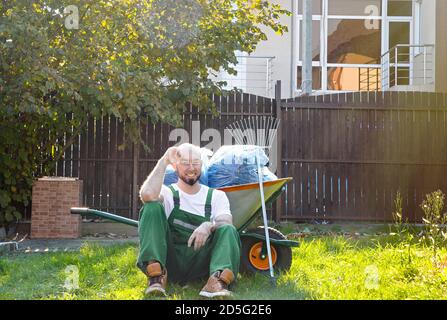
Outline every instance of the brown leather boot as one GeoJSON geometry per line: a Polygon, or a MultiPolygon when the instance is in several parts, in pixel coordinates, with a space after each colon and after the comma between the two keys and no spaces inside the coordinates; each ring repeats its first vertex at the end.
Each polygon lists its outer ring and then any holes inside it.
{"type": "Polygon", "coordinates": [[[225,269],[222,271],[218,271],[211,275],[208,280],[206,285],[202,289],[199,296],[210,298],[230,296],[232,295],[232,292],[228,290],[228,287],[233,280],[234,280],[234,276],[233,272],[229,269],[225,269]]]}
{"type": "Polygon", "coordinates": [[[145,292],[146,295],[151,295],[166,296],[167,274],[167,270],[165,269],[162,270],[161,266],[159,262],[152,262],[147,265],[146,269],[148,278],[148,286],[145,292]]]}

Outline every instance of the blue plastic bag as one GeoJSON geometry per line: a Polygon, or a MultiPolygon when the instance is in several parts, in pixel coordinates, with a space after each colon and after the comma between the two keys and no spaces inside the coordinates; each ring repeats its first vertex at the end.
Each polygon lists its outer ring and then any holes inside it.
{"type": "Polygon", "coordinates": [[[258,182],[258,176],[257,157],[259,157],[263,175],[263,181],[269,181],[277,178],[266,166],[268,164],[269,160],[264,151],[257,146],[249,145],[231,145],[229,146],[223,146],[217,150],[215,154],[210,159],[208,167],[208,186],[214,188],[258,182]]]}
{"type": "Polygon", "coordinates": [[[263,176],[263,181],[268,181],[277,180],[278,178],[274,173],[270,171],[268,167],[264,167],[262,168],[263,176]]]}
{"type": "Polygon", "coordinates": [[[167,186],[171,184],[176,183],[178,180],[178,176],[172,165],[168,165],[165,172],[164,180],[163,184],[167,186]]]}

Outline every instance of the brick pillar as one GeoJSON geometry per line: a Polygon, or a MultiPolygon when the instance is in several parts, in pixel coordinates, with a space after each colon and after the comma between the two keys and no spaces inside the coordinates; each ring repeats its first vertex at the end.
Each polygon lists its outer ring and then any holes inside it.
{"type": "Polygon", "coordinates": [[[78,238],[81,234],[81,215],[73,215],[69,212],[71,207],[78,207],[82,206],[82,181],[76,178],[54,177],[44,177],[39,179],[33,184],[32,195],[31,232],[31,238],[78,238]]]}

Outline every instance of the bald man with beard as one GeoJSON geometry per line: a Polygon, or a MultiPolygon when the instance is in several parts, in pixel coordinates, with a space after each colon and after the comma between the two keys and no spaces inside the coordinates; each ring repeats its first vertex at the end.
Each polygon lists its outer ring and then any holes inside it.
{"type": "Polygon", "coordinates": [[[238,232],[232,223],[232,218],[228,198],[224,192],[199,184],[202,164],[200,148],[191,144],[183,144],[177,147],[170,147],[158,162],[143,184],[140,191],[140,197],[144,204],[140,212],[139,230],[140,248],[137,265],[145,274],[149,280],[145,295],[166,295],[168,272],[172,281],[181,284],[208,276],[208,281],[199,294],[208,298],[227,296],[232,294],[228,287],[236,278],[239,269],[241,244],[238,232]],[[177,183],[167,186],[163,185],[164,176],[166,168],[169,164],[173,166],[179,178],[177,183]]]}

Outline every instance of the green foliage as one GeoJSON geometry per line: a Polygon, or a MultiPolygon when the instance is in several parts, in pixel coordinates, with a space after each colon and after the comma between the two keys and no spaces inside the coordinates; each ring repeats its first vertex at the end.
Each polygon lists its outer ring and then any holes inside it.
{"type": "Polygon", "coordinates": [[[31,188],[34,178],[38,175],[47,175],[51,169],[55,159],[62,150],[63,144],[57,145],[56,142],[62,139],[61,133],[63,133],[66,126],[71,126],[72,122],[69,117],[60,117],[57,115],[52,116],[21,112],[16,114],[5,112],[3,108],[0,112],[0,130],[2,137],[0,140],[0,225],[17,220],[21,218],[21,210],[28,205],[31,194],[31,188]]]}
{"type": "Polygon", "coordinates": [[[390,235],[396,237],[404,248],[402,256],[402,263],[407,265],[411,270],[412,259],[413,257],[412,252],[413,240],[418,241],[432,250],[432,260],[437,265],[439,258],[438,253],[441,248],[444,248],[447,243],[447,213],[443,213],[445,195],[439,190],[426,195],[426,199],[420,205],[424,213],[423,221],[424,227],[420,233],[416,235],[416,229],[409,224],[407,220],[403,221],[402,202],[401,192],[397,192],[395,200],[395,210],[393,216],[394,223],[391,227],[390,235]]]}
{"type": "Polygon", "coordinates": [[[1,131],[0,148],[2,159],[0,166],[0,224],[20,217],[19,207],[28,201],[32,182],[35,176],[49,171],[52,165],[72,142],[63,136],[66,129],[72,127],[75,134],[82,130],[87,118],[91,116],[113,115],[126,122],[126,136],[133,141],[140,141],[139,124],[147,120],[141,114],[147,114],[153,123],[161,121],[176,125],[181,124],[184,105],[188,101],[204,110],[216,111],[210,96],[221,93],[223,84],[211,82],[209,74],[218,72],[221,68],[231,74],[237,72],[230,66],[237,62],[236,51],[253,52],[260,41],[267,38],[261,27],[266,26],[281,35],[287,28],[277,23],[281,15],[290,13],[267,1],[217,0],[142,0],[73,0],[68,3],[78,10],[78,28],[72,23],[76,18],[73,11],[63,11],[68,4],[59,0],[10,0],[0,2],[0,125],[1,131]]]}
{"type": "Polygon", "coordinates": [[[436,261],[438,257],[438,253],[439,249],[447,244],[447,213],[443,212],[445,195],[440,189],[436,191],[426,195],[426,199],[422,202],[421,207],[424,212],[423,222],[425,226],[425,228],[422,239],[429,243],[433,250],[433,259],[436,261]]]}
{"type": "Polygon", "coordinates": [[[393,216],[393,220],[398,231],[399,229],[399,232],[402,228],[403,215],[402,202],[402,197],[400,193],[400,191],[397,191],[395,200],[394,201],[395,206],[395,210],[392,214],[393,216]]]}
{"type": "Polygon", "coordinates": [[[400,191],[397,191],[395,200],[394,201],[395,206],[395,210],[392,214],[394,223],[391,230],[390,235],[398,237],[399,240],[406,249],[406,256],[402,255],[402,263],[405,264],[411,265],[412,259],[412,253],[411,248],[414,237],[413,233],[408,223],[408,219],[403,220],[403,210],[402,205],[403,199],[400,191]]]}

